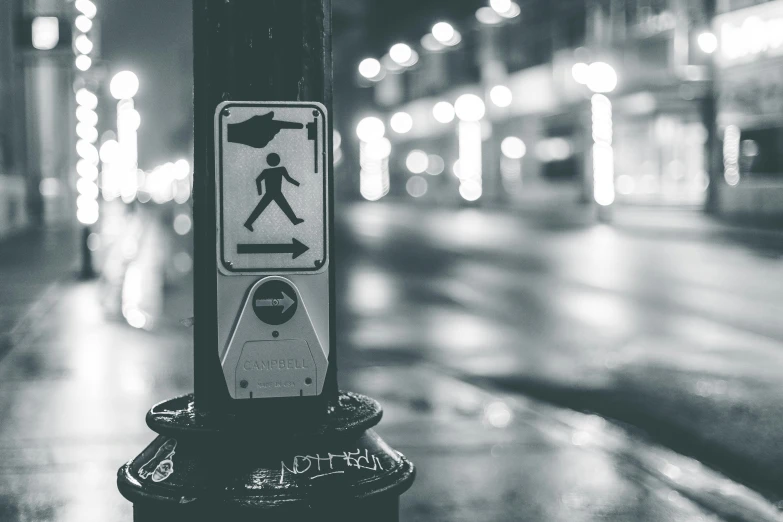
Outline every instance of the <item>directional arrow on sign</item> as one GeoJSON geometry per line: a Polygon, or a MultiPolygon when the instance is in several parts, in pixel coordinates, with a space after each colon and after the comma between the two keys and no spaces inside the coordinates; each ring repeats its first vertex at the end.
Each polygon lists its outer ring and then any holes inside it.
{"type": "Polygon", "coordinates": [[[264,299],[256,300],[255,304],[258,307],[277,307],[282,306],[283,308],[282,313],[284,313],[295,303],[293,299],[284,292],[281,292],[282,298],[280,299],[264,299]]]}
{"type": "Polygon", "coordinates": [[[292,253],[292,259],[296,259],[310,249],[308,247],[296,239],[292,239],[291,244],[237,244],[237,254],[267,254],[292,253]]]}

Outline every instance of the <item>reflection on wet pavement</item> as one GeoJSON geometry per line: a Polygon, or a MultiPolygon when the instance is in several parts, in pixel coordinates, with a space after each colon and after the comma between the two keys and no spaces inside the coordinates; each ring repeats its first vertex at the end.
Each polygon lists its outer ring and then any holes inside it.
{"type": "MultiPolygon", "coordinates": [[[[378,433],[417,464],[419,475],[414,487],[401,498],[404,521],[645,521],[782,520],[778,510],[766,499],[711,469],[716,461],[684,457],[649,440],[666,441],[663,430],[738,451],[748,469],[774,471],[780,388],[780,337],[765,318],[778,309],[779,266],[739,246],[706,243],[700,247],[665,244],[680,256],[710,259],[710,252],[728,259],[723,277],[693,270],[654,252],[659,247],[606,228],[578,227],[545,231],[523,219],[480,212],[411,216],[382,205],[358,205],[340,227],[338,296],[341,387],[372,395],[386,410],[378,433]],[[524,394],[626,421],[626,429],[602,417],[527,399],[524,394]]],[[[143,419],[151,404],[192,390],[191,330],[180,322],[192,315],[190,286],[170,285],[153,330],[135,329],[107,314],[101,303],[101,286],[94,283],[62,284],[45,320],[0,362],[0,521],[36,520],[131,520],[131,506],[115,491],[115,470],[153,438],[143,419]]]]}

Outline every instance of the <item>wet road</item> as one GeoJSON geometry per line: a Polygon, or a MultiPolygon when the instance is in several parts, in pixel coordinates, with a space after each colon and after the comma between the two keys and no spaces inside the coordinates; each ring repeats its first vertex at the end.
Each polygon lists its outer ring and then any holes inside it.
{"type": "MultiPolygon", "coordinates": [[[[774,475],[778,451],[774,446],[782,367],[777,323],[768,319],[780,312],[781,269],[774,244],[674,216],[672,225],[650,227],[630,219],[613,228],[584,224],[581,218],[517,217],[485,211],[427,211],[381,204],[351,206],[338,225],[340,360],[341,386],[379,398],[386,411],[378,433],[417,464],[420,473],[412,490],[402,496],[402,521],[782,521],[772,487],[763,497],[699,462],[722,468],[734,478],[744,479],[725,457],[734,452],[742,469],[774,475]],[[626,421],[620,426],[604,416],[626,421]]],[[[192,390],[191,330],[179,322],[191,315],[191,288],[182,284],[170,287],[153,331],[134,330],[104,311],[99,283],[63,283],[38,313],[38,328],[27,328],[0,364],[0,521],[81,521],[131,520],[131,506],[115,491],[115,470],[152,440],[143,416],[151,404],[192,390]]]]}
{"type": "Polygon", "coordinates": [[[473,383],[543,399],[552,403],[613,418],[644,431],[653,440],[697,458],[777,500],[783,495],[783,452],[778,443],[783,422],[783,245],[780,234],[753,233],[716,224],[690,212],[619,211],[613,226],[597,225],[580,215],[548,214],[517,216],[484,210],[434,211],[391,205],[366,204],[353,207],[342,222],[345,252],[355,253],[344,280],[348,301],[342,333],[359,354],[349,358],[374,361],[407,357],[427,362],[473,383]]]}

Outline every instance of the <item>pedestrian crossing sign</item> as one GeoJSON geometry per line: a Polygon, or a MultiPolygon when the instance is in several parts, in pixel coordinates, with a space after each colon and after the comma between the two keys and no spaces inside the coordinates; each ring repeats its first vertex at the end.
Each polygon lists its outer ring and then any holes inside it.
{"type": "Polygon", "coordinates": [[[228,101],[218,105],[215,116],[216,162],[217,249],[219,270],[225,275],[244,275],[278,273],[317,273],[325,270],[328,262],[328,171],[329,159],[327,110],[322,104],[313,102],[250,102],[228,101]]]}

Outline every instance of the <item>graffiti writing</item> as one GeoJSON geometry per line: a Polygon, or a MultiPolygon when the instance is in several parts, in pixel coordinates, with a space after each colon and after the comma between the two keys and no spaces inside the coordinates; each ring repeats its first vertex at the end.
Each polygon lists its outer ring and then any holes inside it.
{"type": "Polygon", "coordinates": [[[297,475],[311,473],[310,480],[333,474],[342,474],[351,469],[375,471],[383,470],[382,464],[377,456],[369,454],[367,448],[363,452],[358,449],[354,451],[346,451],[337,454],[327,453],[323,458],[320,454],[312,455],[298,455],[293,458],[290,467],[281,461],[281,473],[280,484],[284,482],[286,473],[297,475]]]}

